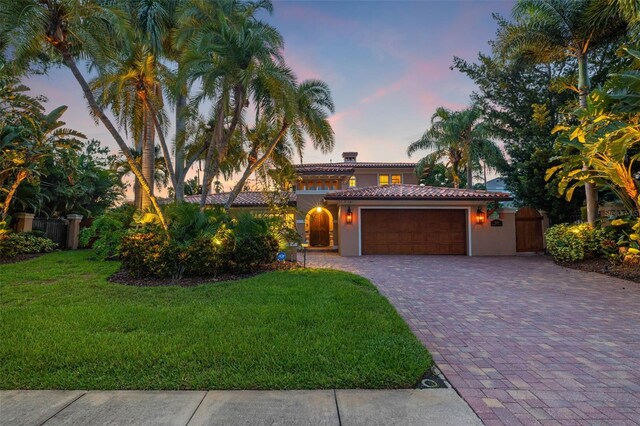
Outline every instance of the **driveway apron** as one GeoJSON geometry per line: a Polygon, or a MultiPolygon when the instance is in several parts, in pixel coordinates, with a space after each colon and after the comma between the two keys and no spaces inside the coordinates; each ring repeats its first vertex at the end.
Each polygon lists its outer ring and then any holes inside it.
{"type": "Polygon", "coordinates": [[[307,255],[307,265],[346,270],[369,278],[399,311],[416,335],[431,352],[435,361],[449,381],[486,424],[608,424],[640,424],[640,285],[604,275],[566,269],[541,256],[494,257],[430,256],[367,256],[347,258],[331,253],[312,253],[307,255]]]}

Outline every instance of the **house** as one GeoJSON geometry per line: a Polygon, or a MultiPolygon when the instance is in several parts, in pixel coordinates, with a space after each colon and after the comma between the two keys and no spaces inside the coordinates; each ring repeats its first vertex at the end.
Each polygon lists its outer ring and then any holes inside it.
{"type": "MultiPolygon", "coordinates": [[[[500,192],[420,186],[414,172],[415,163],[375,162],[357,162],[357,152],[343,152],[343,162],[306,164],[296,165],[297,180],[292,192],[283,196],[295,212],[296,228],[303,239],[313,248],[335,249],[343,256],[377,254],[500,255],[516,254],[515,209],[497,209],[497,202],[511,201],[511,194],[500,192]]],[[[270,204],[267,195],[257,192],[242,192],[233,204],[232,209],[264,209],[270,204]]],[[[222,205],[226,199],[227,193],[209,195],[208,204],[222,205]]]]}

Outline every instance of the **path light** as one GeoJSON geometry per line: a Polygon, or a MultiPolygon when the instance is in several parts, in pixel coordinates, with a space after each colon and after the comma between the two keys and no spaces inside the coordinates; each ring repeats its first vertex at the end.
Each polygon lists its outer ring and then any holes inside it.
{"type": "Polygon", "coordinates": [[[346,214],[346,222],[347,224],[351,224],[353,220],[353,216],[352,212],[350,208],[350,206],[348,206],[346,214]]]}
{"type": "Polygon", "coordinates": [[[485,220],[485,216],[482,210],[482,207],[478,207],[476,214],[476,223],[479,224],[484,224],[485,220]]]}

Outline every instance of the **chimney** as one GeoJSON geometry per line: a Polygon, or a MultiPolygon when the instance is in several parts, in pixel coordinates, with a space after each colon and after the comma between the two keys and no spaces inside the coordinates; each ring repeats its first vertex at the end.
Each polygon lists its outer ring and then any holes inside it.
{"type": "Polygon", "coordinates": [[[358,152],[344,152],[342,153],[343,161],[346,163],[355,163],[357,158],[358,152]]]}

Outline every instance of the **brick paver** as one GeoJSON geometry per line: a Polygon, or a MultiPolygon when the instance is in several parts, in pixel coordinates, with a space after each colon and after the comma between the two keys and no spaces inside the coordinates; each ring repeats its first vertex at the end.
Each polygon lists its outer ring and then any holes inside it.
{"type": "Polygon", "coordinates": [[[332,253],[312,253],[307,256],[307,265],[347,270],[370,278],[392,303],[432,354],[438,366],[457,390],[486,424],[567,424],[586,425],[640,424],[640,285],[599,274],[561,268],[542,256],[517,257],[374,256],[344,258],[332,253]]]}

